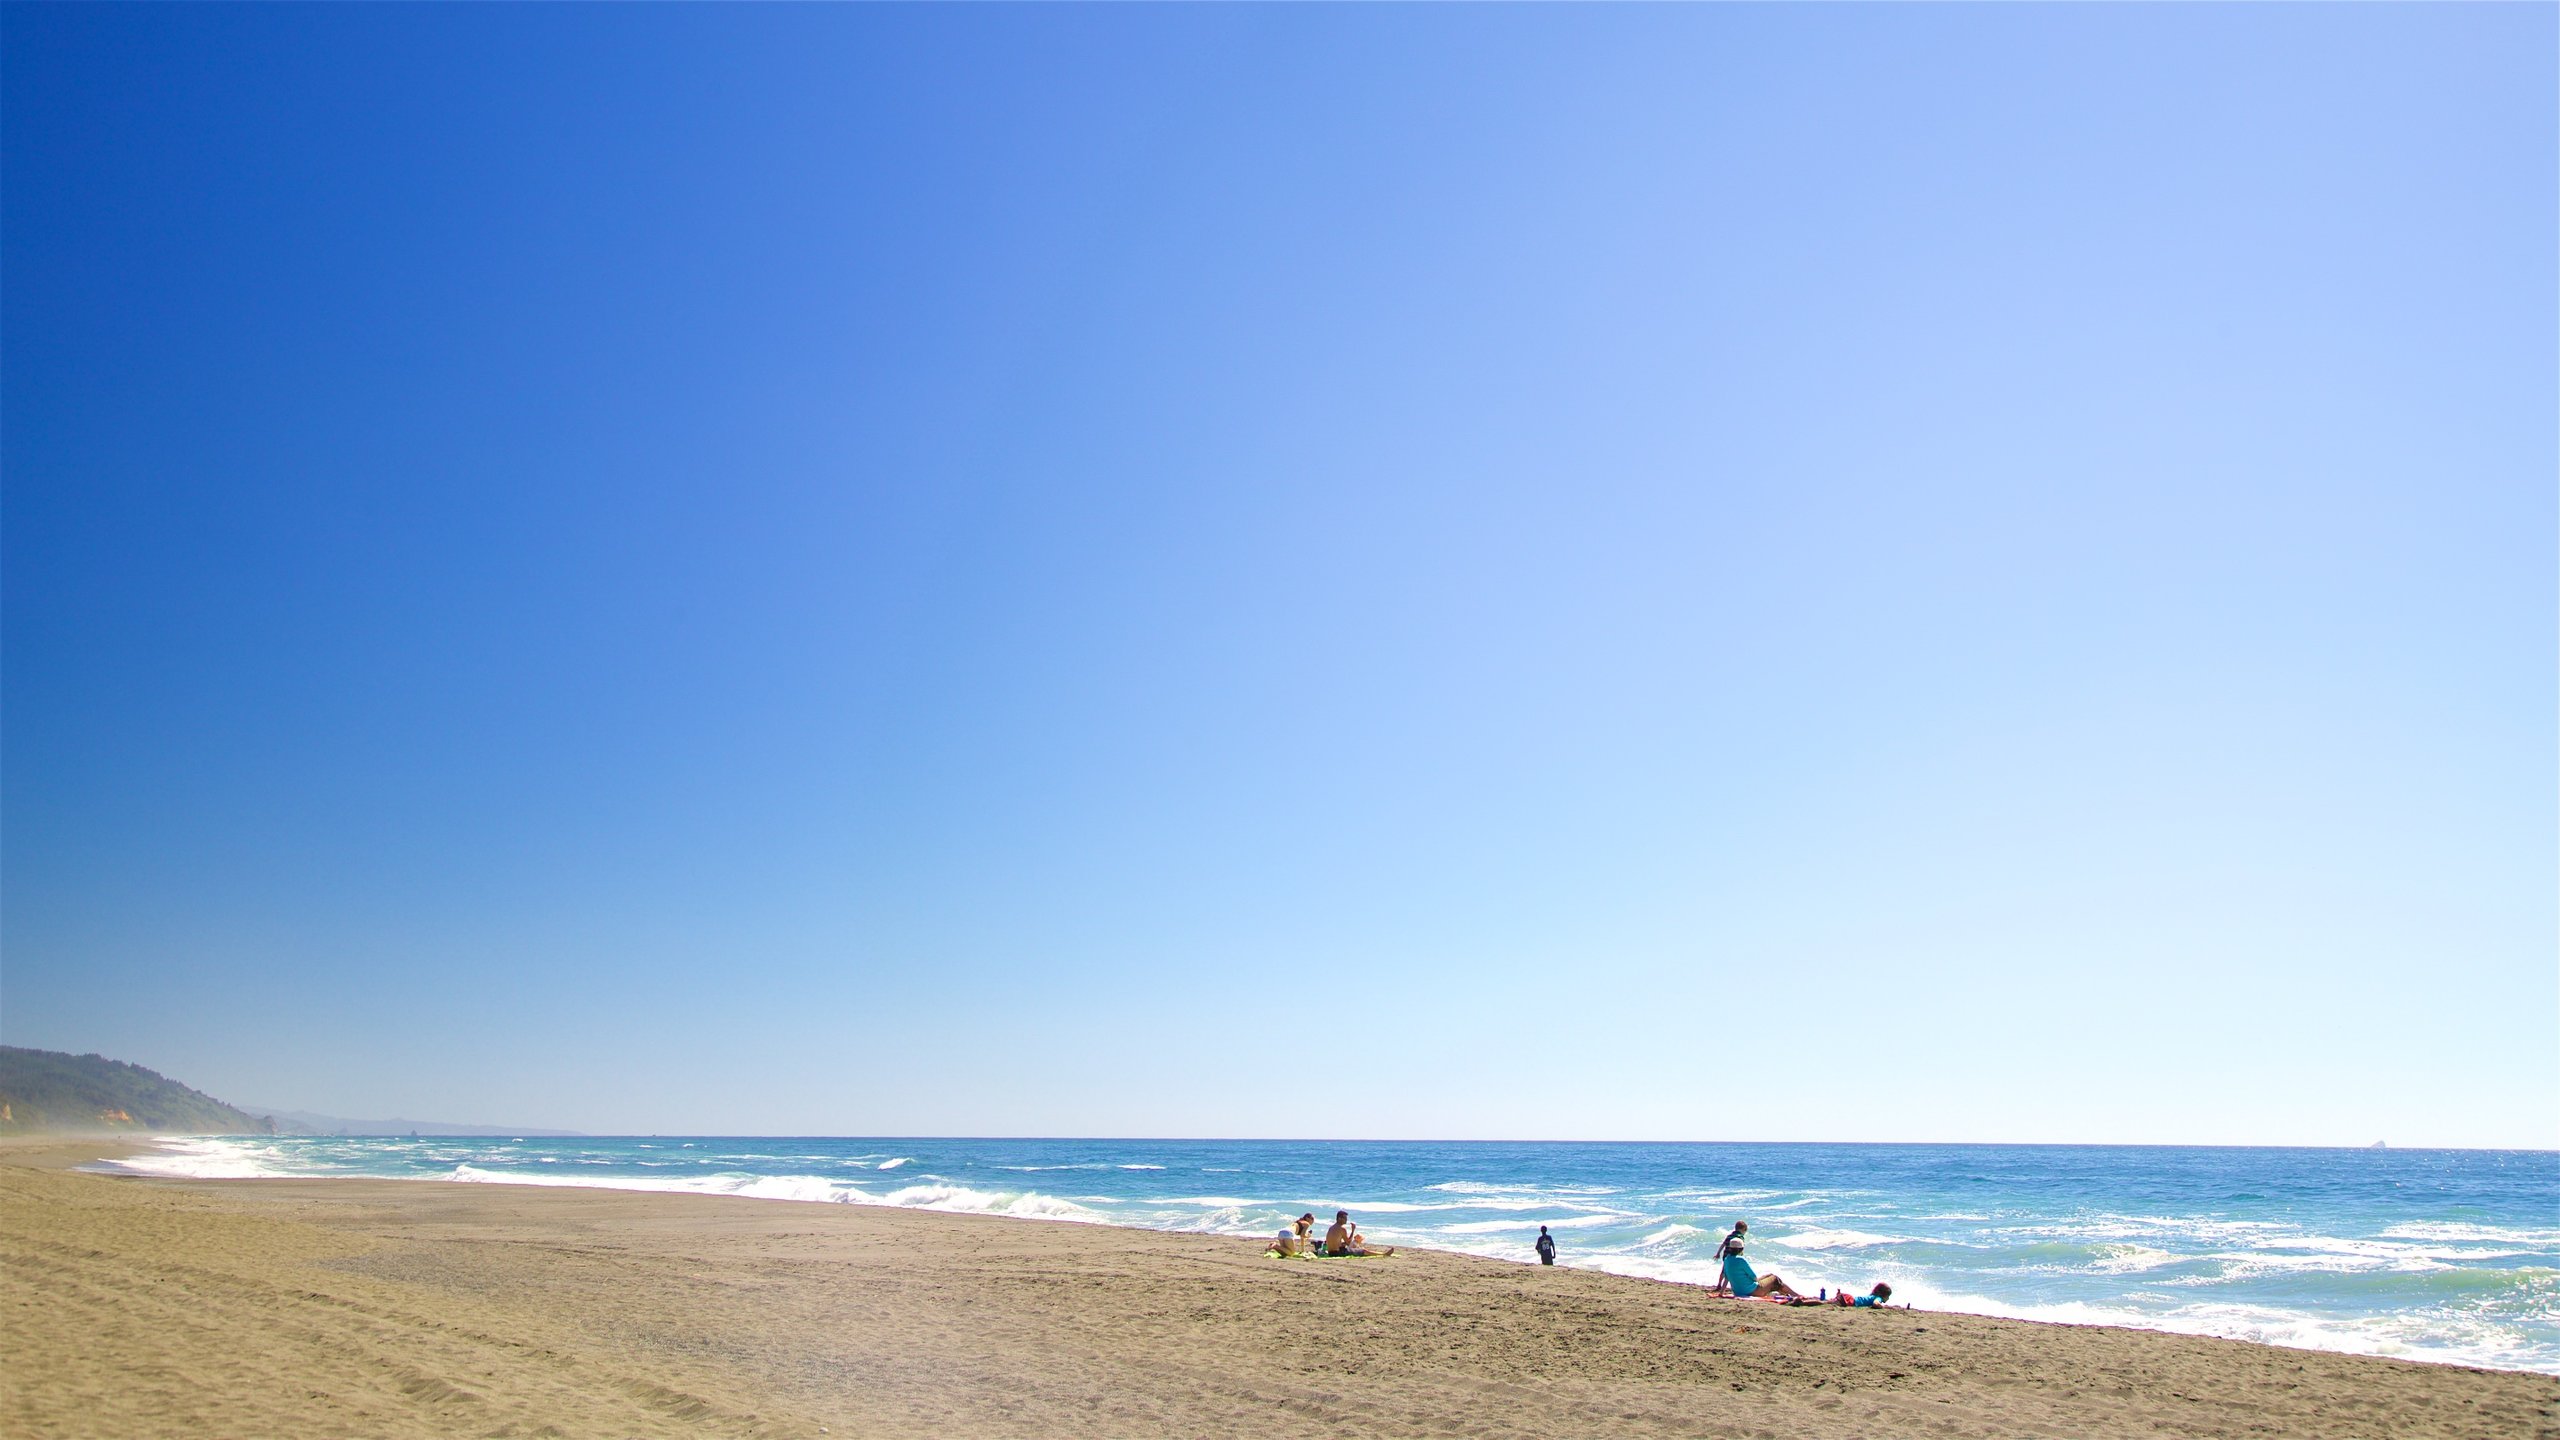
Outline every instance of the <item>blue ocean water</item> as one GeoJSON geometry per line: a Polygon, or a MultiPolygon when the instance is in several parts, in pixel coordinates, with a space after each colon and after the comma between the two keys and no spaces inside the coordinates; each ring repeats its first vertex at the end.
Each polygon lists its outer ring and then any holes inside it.
{"type": "Polygon", "coordinates": [[[1807,1292],[1888,1283],[1917,1306],[2057,1321],[2127,1325],[2421,1360],[2560,1373],[2560,1152],[1906,1145],[757,1138],[247,1138],[177,1141],[120,1169],[190,1176],[358,1176],[739,1194],[783,1201],[871,1204],[1261,1237],[1307,1210],[1349,1209],[1373,1241],[1426,1246],[1527,1263],[1541,1223],[1561,1242],[1561,1263],[1674,1281],[1710,1282],[1715,1246],[1734,1219],[1749,1219],[1753,1262],[1807,1292]]]}

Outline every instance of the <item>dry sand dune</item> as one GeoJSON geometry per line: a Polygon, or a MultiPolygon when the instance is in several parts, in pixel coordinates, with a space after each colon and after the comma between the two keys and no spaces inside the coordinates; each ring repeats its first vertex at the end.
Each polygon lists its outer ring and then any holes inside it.
{"type": "Polygon", "coordinates": [[[1277,1262],[1243,1241],[1025,1221],[727,1198],[376,1181],[158,1182],[70,1173],[63,1165],[92,1151],[24,1146],[0,1153],[1,1432],[14,1437],[669,1436],[1634,1436],[2073,1436],[2560,1437],[2560,1381],[2122,1330],[2039,1325],[1924,1312],[1852,1313],[1737,1304],[1687,1287],[1426,1252],[1373,1262],[1277,1262]]]}

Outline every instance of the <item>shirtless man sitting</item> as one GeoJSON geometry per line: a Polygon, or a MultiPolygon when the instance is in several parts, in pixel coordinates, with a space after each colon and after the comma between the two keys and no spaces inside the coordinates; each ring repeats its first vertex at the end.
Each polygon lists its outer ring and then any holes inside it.
{"type": "Polygon", "coordinates": [[[1365,1240],[1351,1223],[1347,1210],[1338,1210],[1334,1222],[1327,1232],[1321,1254],[1333,1256],[1391,1255],[1395,1253],[1394,1247],[1373,1251],[1367,1248],[1365,1240]]]}

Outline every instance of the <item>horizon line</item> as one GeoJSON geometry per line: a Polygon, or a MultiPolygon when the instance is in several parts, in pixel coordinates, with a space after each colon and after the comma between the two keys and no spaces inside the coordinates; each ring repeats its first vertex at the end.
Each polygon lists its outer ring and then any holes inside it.
{"type": "MultiPolygon", "coordinates": [[[[523,1139],[653,1139],[856,1140],[980,1142],[1244,1144],[1483,1145],[1670,1145],[1853,1146],[1857,1147],[2292,1150],[2559,1154],[2560,1146],[2366,1143],[2132,1141],[1647,1139],[1284,1136],[947,1134],[768,1131],[581,1132],[546,1126],[513,1127],[454,1121],[417,1121],[498,1131],[520,1128],[529,1132],[523,1139]]],[[[258,1137],[280,1139],[407,1138],[463,1140],[502,1138],[496,1134],[430,1136],[341,1134],[258,1137]]],[[[175,1133],[147,1138],[187,1138],[175,1133]]],[[[193,1131],[208,1138],[230,1138],[193,1131]]]]}

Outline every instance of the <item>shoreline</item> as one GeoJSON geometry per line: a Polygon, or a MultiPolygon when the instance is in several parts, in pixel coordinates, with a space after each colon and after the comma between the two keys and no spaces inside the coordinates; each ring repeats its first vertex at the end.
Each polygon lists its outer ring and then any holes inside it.
{"type": "MultiPolygon", "coordinates": [[[[1098,1214],[1077,1204],[1064,1204],[1068,1216],[1046,1206],[1070,1197],[1027,1189],[1021,1199],[1037,1199],[1043,1207],[993,1207],[934,1198],[915,1203],[852,1190],[852,1182],[827,1176],[776,1174],[739,1189],[633,1176],[592,1176],[582,1180],[535,1171],[484,1171],[467,1165],[446,1174],[375,1174],[371,1176],[291,1176],[280,1174],[225,1174],[219,1169],[191,1175],[181,1167],[166,1171],[137,1171],[143,1177],[182,1184],[231,1184],[235,1181],[280,1181],[291,1178],[312,1181],[382,1181],[386,1184],[433,1181],[437,1184],[488,1184],[492,1186],[523,1186],[527,1189],[587,1189],[628,1194],[664,1194],[668,1197],[732,1197],[804,1204],[840,1204],[943,1215],[971,1215],[1009,1220],[1049,1220],[1157,1235],[1209,1235],[1236,1243],[1250,1243],[1258,1234],[1201,1225],[1150,1225],[1098,1214]],[[787,1194],[757,1187],[767,1184],[843,1186],[836,1194],[787,1194]]],[[[2100,1302],[2019,1302],[1931,1284],[1934,1276],[1912,1276],[1896,1271],[1888,1274],[1905,1305],[1932,1314],[1958,1314],[2037,1325],[2055,1325],[2226,1340],[2327,1355],[2351,1355],[2494,1373],[2540,1373],[2544,1376],[2560,1376],[2560,1368],[2537,1368],[2500,1363],[2498,1357],[2481,1353],[2395,1353],[2352,1343],[2318,1343],[2327,1337],[2317,1322],[2297,1328],[2292,1336],[2283,1331],[2287,1312],[2267,1312],[2279,1321],[2237,1326],[2226,1320],[2183,1320],[2176,1314],[2144,1314],[2136,1307],[2100,1302]],[[2312,1341],[2295,1337],[2307,1329],[2312,1341]]],[[[1621,1262],[1618,1253],[1568,1255],[1557,1267],[1704,1290],[1714,1282],[1689,1273],[1664,1273],[1664,1268],[1621,1262]]],[[[1372,1230],[1391,1230],[1382,1240],[1410,1250],[1425,1250],[1521,1266],[1527,1259],[1498,1252],[1499,1248],[1469,1248],[1465,1245],[1438,1245],[1424,1234],[1411,1238],[1394,1238],[1399,1226],[1391,1219],[1372,1223],[1372,1230]]],[[[1823,1266],[1824,1255],[1808,1265],[1804,1255],[1776,1261],[1809,1292],[1828,1283],[1858,1292],[1875,1273],[1851,1283],[1835,1266],[1823,1266]],[[1800,1272],[1800,1265],[1811,1269],[1812,1280],[1800,1272]]],[[[195,1140],[237,1140],[219,1135],[158,1135],[122,1141],[125,1153],[195,1140]]],[[[1353,1201],[1351,1209],[1409,1209],[1403,1205],[1353,1201]]],[[[952,1181],[952,1188],[964,1197],[992,1198],[952,1181]]],[[[1333,1203],[1328,1198],[1315,1209],[1329,1209],[1333,1203]]],[[[728,1179],[724,1176],[703,1176],[707,1179],[728,1179]]],[[[611,1138],[580,1138],[584,1140],[615,1140],[611,1138]]],[[[987,1181],[967,1181],[972,1187],[987,1181]]]]}
{"type": "Polygon", "coordinates": [[[358,1179],[177,1180],[83,1173],[68,1167],[141,1148],[122,1139],[0,1146],[0,1255],[46,1307],[0,1393],[0,1414],[30,1434],[147,1435],[206,1429],[298,1439],[326,1434],[820,1434],[1404,1434],[1741,1436],[1754,1433],[2012,1435],[2560,1436],[2560,1379],[2540,1374],[2276,1347],[2158,1331],[1897,1309],[1863,1312],[1739,1303],[1685,1284],[1424,1249],[1356,1264],[1265,1260],[1253,1239],[1075,1222],[1008,1226],[1013,1217],[572,1186],[358,1179]]]}

